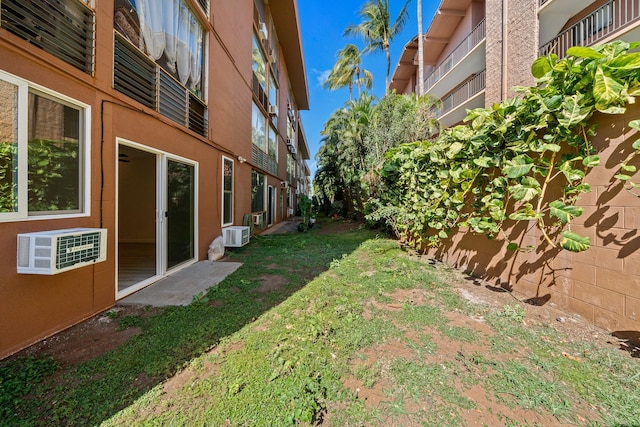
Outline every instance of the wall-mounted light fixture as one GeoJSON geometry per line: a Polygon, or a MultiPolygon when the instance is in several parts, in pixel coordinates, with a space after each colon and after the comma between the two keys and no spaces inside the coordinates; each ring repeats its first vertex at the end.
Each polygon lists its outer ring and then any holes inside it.
{"type": "Polygon", "coordinates": [[[245,163],[246,161],[246,159],[244,157],[240,156],[238,156],[238,161],[241,163],[245,163]]]}

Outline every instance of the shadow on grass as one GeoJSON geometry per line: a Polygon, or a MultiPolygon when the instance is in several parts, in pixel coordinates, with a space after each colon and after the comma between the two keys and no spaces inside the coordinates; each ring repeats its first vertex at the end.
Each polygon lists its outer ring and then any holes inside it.
{"type": "MultiPolygon", "coordinates": [[[[217,286],[210,289],[205,297],[188,306],[167,308],[155,316],[141,318],[138,324],[143,332],[115,350],[97,358],[63,370],[45,371],[37,378],[29,377],[30,385],[27,389],[20,381],[12,383],[13,390],[7,390],[9,383],[0,380],[0,389],[9,398],[0,400],[0,425],[96,425],[104,421],[183,368],[190,360],[217,345],[221,339],[236,332],[271,308],[282,302],[328,268],[332,261],[352,252],[363,242],[374,236],[368,231],[358,231],[329,234],[332,223],[324,221],[310,232],[255,237],[250,245],[230,253],[230,260],[242,262],[243,266],[217,286]],[[270,281],[279,284],[274,286],[263,286],[270,281]]],[[[16,361],[6,361],[0,366],[10,376],[30,368],[18,365],[16,361]],[[16,365],[12,372],[11,363],[16,365]]]]}

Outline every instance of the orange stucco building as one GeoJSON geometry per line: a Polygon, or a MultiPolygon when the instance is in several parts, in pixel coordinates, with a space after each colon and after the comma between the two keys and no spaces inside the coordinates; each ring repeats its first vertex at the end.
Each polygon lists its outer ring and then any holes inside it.
{"type": "Polygon", "coordinates": [[[300,194],[307,194],[309,153],[298,111],[310,108],[296,0],[243,0],[231,2],[220,0],[55,0],[25,1],[9,0],[1,2],[0,56],[0,359],[114,305],[118,300],[183,267],[207,257],[208,245],[229,226],[242,226],[248,217],[260,231],[295,214],[300,194]],[[18,235],[79,228],[82,236],[106,229],[106,241],[74,243],[65,253],[83,258],[80,263],[61,264],[59,246],[47,274],[34,274],[40,252],[68,238],[60,237],[42,246],[18,235]],[[93,249],[102,253],[103,261],[85,254],[93,249]],[[32,263],[18,271],[18,257],[32,263]]]}

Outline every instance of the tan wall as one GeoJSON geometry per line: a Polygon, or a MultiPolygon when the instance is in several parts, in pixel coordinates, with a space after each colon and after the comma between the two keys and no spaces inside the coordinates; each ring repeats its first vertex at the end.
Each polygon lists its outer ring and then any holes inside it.
{"type": "Polygon", "coordinates": [[[623,188],[613,177],[619,164],[632,151],[631,144],[640,136],[626,125],[629,121],[640,118],[640,107],[635,106],[624,116],[597,114],[593,120],[599,123],[597,136],[592,142],[601,154],[601,166],[593,169],[587,176],[587,180],[592,186],[592,192],[583,196],[578,204],[586,209],[572,227],[573,231],[591,238],[591,248],[581,254],[550,248],[534,226],[527,233],[521,225],[507,230],[510,239],[521,246],[534,245],[538,248],[533,252],[508,252],[504,241],[489,240],[484,237],[460,232],[452,242],[430,253],[449,263],[485,279],[491,284],[512,289],[522,298],[530,298],[538,304],[553,303],[566,310],[581,315],[585,320],[611,331],[640,330],[640,212],[640,199],[623,188]]]}

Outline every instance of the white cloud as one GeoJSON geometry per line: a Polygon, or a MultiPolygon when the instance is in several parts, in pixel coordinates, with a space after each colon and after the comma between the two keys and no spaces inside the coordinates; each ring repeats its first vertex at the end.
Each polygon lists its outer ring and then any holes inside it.
{"type": "Polygon", "coordinates": [[[323,86],[321,85],[325,82],[331,71],[331,69],[323,70],[312,69],[312,73],[316,76],[318,86],[323,86]]]}

